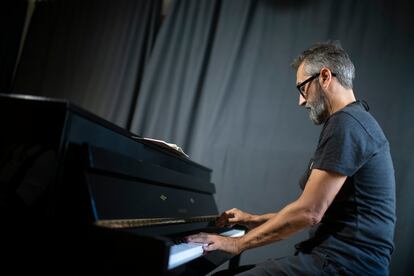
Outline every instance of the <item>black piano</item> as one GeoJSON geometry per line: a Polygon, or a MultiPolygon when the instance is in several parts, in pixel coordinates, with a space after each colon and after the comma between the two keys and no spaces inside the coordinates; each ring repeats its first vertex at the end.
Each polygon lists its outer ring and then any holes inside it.
{"type": "Polygon", "coordinates": [[[215,189],[211,181],[211,170],[192,161],[180,152],[136,135],[66,101],[32,96],[0,94],[0,203],[1,231],[0,236],[3,254],[0,260],[2,269],[16,274],[91,275],[204,275],[229,259],[234,267],[239,257],[218,251],[203,254],[202,245],[184,243],[183,239],[186,235],[199,232],[212,232],[227,236],[240,236],[245,233],[243,228],[222,229],[213,226],[218,213],[214,197],[215,189]]]}

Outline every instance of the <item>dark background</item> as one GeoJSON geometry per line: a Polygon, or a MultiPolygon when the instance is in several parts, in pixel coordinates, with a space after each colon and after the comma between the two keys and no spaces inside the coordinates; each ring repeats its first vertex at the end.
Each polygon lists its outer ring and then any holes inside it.
{"type": "MultiPolygon", "coordinates": [[[[291,60],[313,43],[338,39],[350,55],[356,67],[354,90],[357,98],[366,100],[390,141],[397,182],[397,205],[396,248],[392,258],[391,275],[411,274],[414,251],[413,187],[414,155],[413,103],[414,21],[411,1],[362,0],[337,1],[227,0],[173,1],[170,6],[160,0],[18,1],[1,2],[0,87],[2,92],[28,94],[67,99],[137,134],[178,144],[196,161],[213,169],[213,181],[217,187],[216,199],[221,212],[234,206],[253,213],[275,212],[299,196],[298,180],[315,148],[320,128],[312,125],[305,110],[297,106],[298,94],[295,90],[295,71],[290,68],[291,60]]],[[[293,252],[293,244],[307,236],[304,232],[287,240],[243,253],[242,263],[258,262],[270,257],[279,257],[293,252]]]]}

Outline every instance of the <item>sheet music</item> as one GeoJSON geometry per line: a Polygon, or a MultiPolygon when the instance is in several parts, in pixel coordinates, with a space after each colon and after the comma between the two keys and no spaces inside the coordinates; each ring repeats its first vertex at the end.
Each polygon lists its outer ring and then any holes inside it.
{"type": "Polygon", "coordinates": [[[143,140],[153,143],[164,148],[171,149],[180,155],[189,158],[189,155],[186,154],[182,149],[182,148],[175,144],[166,142],[166,141],[155,139],[146,137],[142,137],[134,136],[131,138],[143,140]]]}

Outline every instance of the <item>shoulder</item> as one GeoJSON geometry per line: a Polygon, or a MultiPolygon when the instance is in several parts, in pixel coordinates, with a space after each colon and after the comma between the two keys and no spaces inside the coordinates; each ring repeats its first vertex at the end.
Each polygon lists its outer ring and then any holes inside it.
{"type": "Polygon", "coordinates": [[[360,117],[345,110],[341,110],[331,115],[325,124],[322,131],[322,136],[333,136],[351,135],[349,134],[356,135],[364,135],[368,134],[366,130],[361,122],[358,117],[360,117]]]}
{"type": "Polygon", "coordinates": [[[345,134],[352,135],[362,135],[379,142],[385,142],[386,140],[385,136],[380,126],[374,117],[366,110],[358,104],[353,104],[346,107],[331,115],[331,116],[326,123],[324,130],[328,133],[332,132],[345,134]]]}
{"type": "Polygon", "coordinates": [[[331,115],[331,116],[325,124],[319,140],[319,147],[329,145],[336,147],[340,147],[349,150],[358,150],[359,147],[361,152],[376,152],[385,145],[389,143],[388,142],[381,128],[373,116],[368,112],[359,106],[355,105],[353,106],[349,106],[331,115]]]}
{"type": "Polygon", "coordinates": [[[361,116],[355,116],[357,115],[352,113],[354,112],[350,112],[346,110],[341,110],[337,112],[331,115],[331,116],[327,122],[327,126],[331,127],[340,126],[356,125],[360,125],[361,127],[359,120],[357,118],[361,116]]]}

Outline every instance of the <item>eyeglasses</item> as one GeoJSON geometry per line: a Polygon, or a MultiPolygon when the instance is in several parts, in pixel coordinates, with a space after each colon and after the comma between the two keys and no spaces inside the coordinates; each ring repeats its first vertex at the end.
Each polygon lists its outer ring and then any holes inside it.
{"type": "MultiPolygon", "coordinates": [[[[316,73],[304,81],[300,83],[296,86],[299,92],[306,101],[307,98],[307,94],[305,90],[305,85],[310,82],[319,77],[320,73],[316,73]]],[[[336,74],[335,73],[331,73],[332,76],[336,76],[336,74]]]]}

